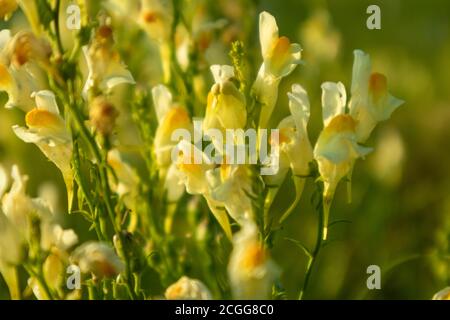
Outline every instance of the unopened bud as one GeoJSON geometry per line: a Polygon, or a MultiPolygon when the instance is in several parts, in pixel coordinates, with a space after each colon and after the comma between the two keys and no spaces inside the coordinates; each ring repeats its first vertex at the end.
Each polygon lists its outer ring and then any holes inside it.
{"type": "Polygon", "coordinates": [[[98,132],[105,136],[110,135],[114,128],[116,119],[119,113],[115,107],[103,97],[96,97],[91,104],[89,114],[91,123],[98,132]]]}

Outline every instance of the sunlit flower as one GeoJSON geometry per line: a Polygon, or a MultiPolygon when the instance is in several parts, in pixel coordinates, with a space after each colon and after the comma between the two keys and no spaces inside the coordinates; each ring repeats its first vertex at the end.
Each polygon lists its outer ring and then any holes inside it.
{"type": "Polygon", "coordinates": [[[170,36],[172,26],[173,16],[173,11],[172,2],[167,0],[141,0],[141,8],[138,20],[139,25],[145,30],[150,37],[156,40],[161,42],[168,41],[170,36]]]}
{"type": "Polygon", "coordinates": [[[113,277],[124,271],[124,264],[109,245],[99,242],[87,242],[80,246],[73,252],[72,257],[73,262],[77,264],[80,268],[81,272],[86,273],[91,273],[96,277],[100,279],[107,277],[113,277]]]}
{"type": "Polygon", "coordinates": [[[335,83],[327,82],[322,85],[322,99],[324,128],[317,141],[314,151],[314,158],[318,161],[319,172],[324,183],[324,222],[323,238],[327,239],[329,209],[331,204],[336,187],[341,179],[351,173],[354,163],[357,158],[363,157],[372,150],[369,148],[363,147],[357,144],[356,128],[357,122],[351,115],[345,114],[346,95],[344,86],[340,83],[335,83]]]}
{"type": "Polygon", "coordinates": [[[83,92],[86,97],[92,88],[96,92],[100,91],[106,93],[110,92],[115,86],[126,83],[131,84],[135,83],[133,76],[122,62],[119,54],[114,47],[113,32],[110,26],[102,25],[96,30],[96,34],[90,45],[82,48],[86,59],[88,70],[88,76],[83,91],[83,92]]]}
{"type": "Polygon", "coordinates": [[[187,110],[183,107],[173,102],[172,95],[168,89],[162,85],[158,85],[152,89],[153,100],[156,113],[158,120],[158,127],[155,136],[154,143],[157,163],[160,168],[168,168],[172,163],[171,155],[173,147],[179,142],[172,139],[172,134],[179,129],[185,129],[192,133],[192,124],[187,110]]]}
{"type": "Polygon", "coordinates": [[[212,87],[208,95],[206,113],[203,125],[204,130],[207,130],[211,128],[220,129],[231,129],[244,128],[246,124],[247,118],[245,96],[242,94],[231,80],[234,76],[234,68],[226,65],[221,66],[217,65],[213,65],[211,68],[215,83],[212,87]]]}
{"type": "Polygon", "coordinates": [[[263,128],[266,128],[276,102],[278,94],[278,86],[282,78],[290,74],[301,61],[301,48],[299,44],[293,43],[285,36],[279,37],[278,28],[275,18],[267,12],[262,12],[259,17],[259,35],[263,60],[263,63],[260,68],[255,82],[253,86],[253,92],[258,100],[262,105],[259,125],[263,128]]]}
{"type": "Polygon", "coordinates": [[[357,122],[356,132],[358,142],[365,142],[378,122],[389,119],[394,110],[405,102],[395,97],[388,92],[387,79],[385,75],[371,71],[371,64],[369,55],[360,50],[354,50],[354,58],[351,93],[351,98],[349,105],[350,114],[357,122]]]}
{"type": "Polygon", "coordinates": [[[226,235],[231,239],[231,229],[229,219],[223,203],[217,200],[212,196],[210,187],[207,176],[208,172],[214,168],[211,160],[204,153],[189,142],[185,141],[181,141],[177,146],[178,157],[176,163],[178,182],[183,184],[189,194],[198,195],[203,195],[205,198],[211,211],[223,229],[226,235]]]}
{"type": "Polygon", "coordinates": [[[447,287],[442,290],[438,292],[434,295],[432,299],[435,300],[450,300],[450,287],[447,287]]]}
{"type": "Polygon", "coordinates": [[[60,170],[65,181],[69,198],[69,203],[71,203],[73,187],[73,176],[70,164],[72,153],[72,138],[66,127],[65,120],[61,117],[54,94],[50,91],[45,90],[34,93],[34,97],[36,102],[36,107],[27,113],[25,119],[27,127],[21,127],[17,125],[13,126],[14,133],[26,143],[35,143],[39,148],[60,170]]]}
{"type": "Polygon", "coordinates": [[[166,299],[171,300],[212,300],[212,295],[208,288],[199,280],[189,278],[183,275],[178,281],[171,285],[166,289],[165,295],[166,299]]]}
{"type": "Polygon", "coordinates": [[[222,164],[218,168],[208,171],[207,178],[210,185],[210,192],[212,199],[218,201],[223,204],[227,211],[234,220],[241,224],[253,218],[252,195],[256,197],[252,190],[252,179],[249,173],[249,167],[245,165],[238,165],[222,164]]]}
{"type": "Polygon", "coordinates": [[[8,94],[8,100],[5,105],[6,108],[18,107],[26,111],[30,110],[34,104],[31,95],[38,87],[44,87],[42,70],[39,67],[41,66],[48,69],[48,59],[51,51],[47,43],[42,40],[37,38],[31,32],[21,31],[12,37],[10,31],[6,29],[0,32],[0,91],[6,91],[8,94]]]}
{"type": "Polygon", "coordinates": [[[17,1],[15,0],[0,0],[0,20],[8,20],[10,16],[14,13],[18,6],[17,1]]]}
{"type": "Polygon", "coordinates": [[[270,206],[278,190],[278,188],[284,180],[289,168],[291,168],[296,191],[296,198],[289,210],[282,218],[283,220],[287,218],[300,199],[306,178],[310,173],[309,163],[313,160],[313,153],[307,130],[307,126],[310,114],[310,106],[308,97],[306,91],[298,84],[292,85],[292,92],[288,92],[289,102],[289,106],[291,115],[282,120],[278,126],[279,133],[279,137],[277,141],[271,141],[271,147],[276,148],[277,152],[272,152],[272,157],[278,157],[279,170],[276,174],[264,176],[265,180],[271,187],[268,197],[266,197],[266,206],[270,206]]]}
{"type": "Polygon", "coordinates": [[[268,253],[259,239],[259,236],[256,225],[248,221],[242,228],[233,238],[233,250],[231,254],[228,269],[228,274],[230,281],[234,299],[266,299],[270,298],[271,289],[274,281],[280,274],[279,269],[275,263],[270,258],[268,253]]]}

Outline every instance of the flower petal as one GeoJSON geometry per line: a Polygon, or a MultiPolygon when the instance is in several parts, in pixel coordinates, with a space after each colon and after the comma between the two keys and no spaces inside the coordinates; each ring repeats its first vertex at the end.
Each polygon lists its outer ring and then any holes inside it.
{"type": "Polygon", "coordinates": [[[330,82],[326,82],[321,85],[322,91],[322,98],[323,114],[323,118],[324,126],[327,126],[331,119],[340,114],[344,114],[345,110],[346,98],[346,93],[344,85],[340,82],[336,83],[330,82]]]}
{"type": "Polygon", "coordinates": [[[278,40],[279,34],[278,27],[275,19],[272,15],[265,11],[260,14],[259,19],[259,35],[261,47],[262,55],[264,59],[269,56],[274,45],[274,43],[278,40]]]}

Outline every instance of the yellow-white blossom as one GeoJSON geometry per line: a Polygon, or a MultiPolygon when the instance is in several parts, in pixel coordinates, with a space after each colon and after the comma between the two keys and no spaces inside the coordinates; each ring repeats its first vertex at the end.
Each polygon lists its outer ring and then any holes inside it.
{"type": "Polygon", "coordinates": [[[295,43],[291,43],[289,39],[285,36],[279,37],[279,33],[277,24],[275,18],[267,12],[262,12],[259,17],[259,33],[263,62],[259,70],[256,81],[253,86],[253,92],[258,102],[262,104],[259,124],[261,128],[266,128],[276,103],[278,95],[278,86],[282,78],[290,74],[301,61],[301,48],[299,44],[295,43]]]}
{"type": "Polygon", "coordinates": [[[185,141],[181,141],[177,147],[178,156],[176,160],[176,167],[178,179],[178,183],[182,183],[186,187],[186,191],[190,194],[197,195],[203,195],[205,198],[211,211],[223,229],[227,237],[231,239],[231,228],[227,212],[226,211],[222,202],[217,200],[212,196],[210,187],[207,176],[210,171],[214,169],[214,166],[211,160],[204,153],[189,142],[185,141]]]}
{"type": "Polygon", "coordinates": [[[405,102],[391,95],[388,91],[386,75],[371,71],[371,63],[369,55],[360,50],[354,50],[354,59],[351,92],[351,100],[349,104],[350,115],[357,121],[356,133],[358,142],[365,142],[368,138],[378,122],[389,119],[394,110],[405,102]]]}
{"type": "Polygon", "coordinates": [[[11,37],[11,31],[6,29],[0,31],[0,91],[4,91],[8,93],[8,100],[4,106],[8,108],[17,107],[27,111],[31,109],[34,104],[30,94],[39,88],[45,87],[43,73],[41,67],[48,68],[48,61],[50,53],[50,48],[47,43],[37,37],[30,32],[25,31],[21,31],[11,37]]]}
{"type": "Polygon", "coordinates": [[[168,0],[141,0],[141,9],[139,14],[138,23],[142,28],[151,38],[156,40],[162,42],[168,41],[171,34],[171,31],[173,19],[173,10],[172,1],[168,0]]]}
{"type": "Polygon", "coordinates": [[[166,299],[171,300],[212,300],[212,295],[208,288],[199,280],[190,278],[183,275],[178,281],[171,285],[166,289],[165,294],[166,299]]]}
{"type": "Polygon", "coordinates": [[[371,149],[358,145],[356,132],[357,122],[351,115],[345,113],[346,95],[344,86],[340,83],[325,82],[322,86],[322,100],[324,128],[320,134],[314,149],[314,157],[318,164],[319,172],[324,183],[324,221],[323,238],[327,239],[329,209],[331,204],[336,187],[341,179],[351,173],[354,163],[357,158],[363,157],[371,151],[371,149]]]}
{"type": "Polygon", "coordinates": [[[96,277],[100,279],[107,277],[113,277],[124,271],[124,264],[117,255],[112,247],[105,243],[99,242],[87,242],[76,248],[71,257],[72,261],[78,265],[82,273],[91,273],[96,277]]]}
{"type": "Polygon", "coordinates": [[[131,84],[135,83],[133,76],[123,63],[118,52],[114,47],[113,31],[110,26],[102,25],[97,30],[94,38],[89,46],[82,47],[87,64],[88,70],[88,76],[82,93],[87,96],[91,89],[94,89],[108,94],[115,86],[126,83],[131,84]]]}
{"type": "Polygon", "coordinates": [[[228,266],[228,274],[234,299],[270,299],[272,285],[280,273],[278,266],[273,261],[269,256],[268,252],[264,247],[260,240],[256,225],[251,222],[248,222],[243,225],[241,230],[233,237],[233,250],[230,256],[230,260],[228,266]]]}
{"type": "Polygon", "coordinates": [[[174,102],[171,94],[168,88],[163,85],[159,85],[152,88],[152,93],[154,105],[158,121],[158,127],[155,134],[154,143],[157,163],[159,168],[168,168],[172,163],[172,150],[179,141],[172,139],[172,135],[176,130],[183,129],[187,130],[190,133],[192,133],[192,123],[188,112],[184,107],[174,102]]]}
{"type": "Polygon", "coordinates": [[[272,157],[277,157],[274,161],[278,161],[279,169],[275,175],[268,175],[264,177],[267,184],[271,185],[266,201],[266,206],[270,206],[278,191],[280,186],[284,180],[287,173],[290,167],[292,171],[296,192],[296,196],[294,202],[282,217],[282,220],[286,219],[298,203],[302,194],[306,178],[310,173],[310,163],[313,159],[313,153],[311,144],[308,136],[307,127],[310,115],[310,103],[306,91],[298,84],[292,85],[292,91],[288,93],[289,101],[289,106],[291,115],[283,119],[278,126],[279,136],[276,141],[271,141],[271,147],[276,149],[272,153],[272,157]]]}
{"type": "Polygon", "coordinates": [[[220,167],[207,171],[207,177],[210,190],[211,198],[223,204],[230,216],[236,221],[241,224],[253,218],[253,209],[251,195],[255,196],[252,187],[252,179],[249,172],[250,168],[246,165],[241,165],[221,164],[220,167]]]}
{"type": "Polygon", "coordinates": [[[17,125],[13,126],[14,133],[26,143],[35,143],[39,148],[60,170],[65,181],[69,198],[71,204],[73,188],[73,175],[70,163],[72,155],[72,139],[70,134],[66,127],[65,121],[60,114],[53,92],[46,90],[35,92],[34,96],[36,107],[27,113],[25,119],[26,127],[22,127],[17,125]]]}
{"type": "Polygon", "coordinates": [[[450,300],[450,287],[447,287],[442,290],[438,292],[434,295],[432,299],[435,300],[450,300]]]}
{"type": "Polygon", "coordinates": [[[238,89],[232,81],[234,74],[234,69],[232,66],[224,65],[214,65],[210,68],[213,75],[215,83],[211,88],[207,100],[206,114],[203,125],[203,130],[214,129],[233,129],[244,128],[247,120],[246,103],[245,97],[238,89]]]}

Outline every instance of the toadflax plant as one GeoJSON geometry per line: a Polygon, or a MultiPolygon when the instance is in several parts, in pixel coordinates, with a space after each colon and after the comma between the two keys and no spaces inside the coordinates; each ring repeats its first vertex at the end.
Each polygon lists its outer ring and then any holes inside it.
{"type": "Polygon", "coordinates": [[[0,167],[0,271],[8,287],[10,298],[63,299],[270,299],[282,295],[281,269],[272,255],[274,235],[301,207],[301,196],[306,182],[314,183],[322,197],[317,207],[318,217],[317,243],[311,251],[302,245],[308,259],[303,283],[299,284],[299,298],[306,292],[316,259],[328,235],[333,196],[341,179],[351,182],[355,161],[368,156],[372,149],[364,145],[378,122],[388,120],[394,110],[404,102],[389,94],[385,75],[372,71],[369,55],[356,49],[349,100],[343,83],[322,83],[323,129],[316,141],[309,140],[308,127],[312,105],[302,84],[293,84],[289,92],[279,92],[280,83],[301,63],[302,46],[281,35],[274,16],[262,11],[259,16],[260,68],[252,71],[247,43],[230,40],[250,38],[246,27],[239,35],[223,18],[217,21],[207,14],[207,3],[203,1],[131,0],[78,1],[80,28],[70,29],[65,25],[65,9],[61,0],[23,1],[1,1],[0,19],[23,13],[30,24],[22,30],[0,30],[0,88],[8,97],[5,107],[21,109],[24,121],[11,127],[18,139],[37,146],[61,174],[66,186],[67,213],[85,219],[90,230],[63,228],[49,199],[31,197],[26,187],[28,178],[16,167],[0,167]],[[273,212],[282,183],[293,178],[295,199],[280,217],[273,212]],[[273,114],[282,112],[277,96],[287,94],[289,114],[276,125],[272,125],[273,114]],[[124,142],[122,134],[133,134],[134,144],[124,142]],[[144,59],[136,66],[135,59],[144,59]]]}

